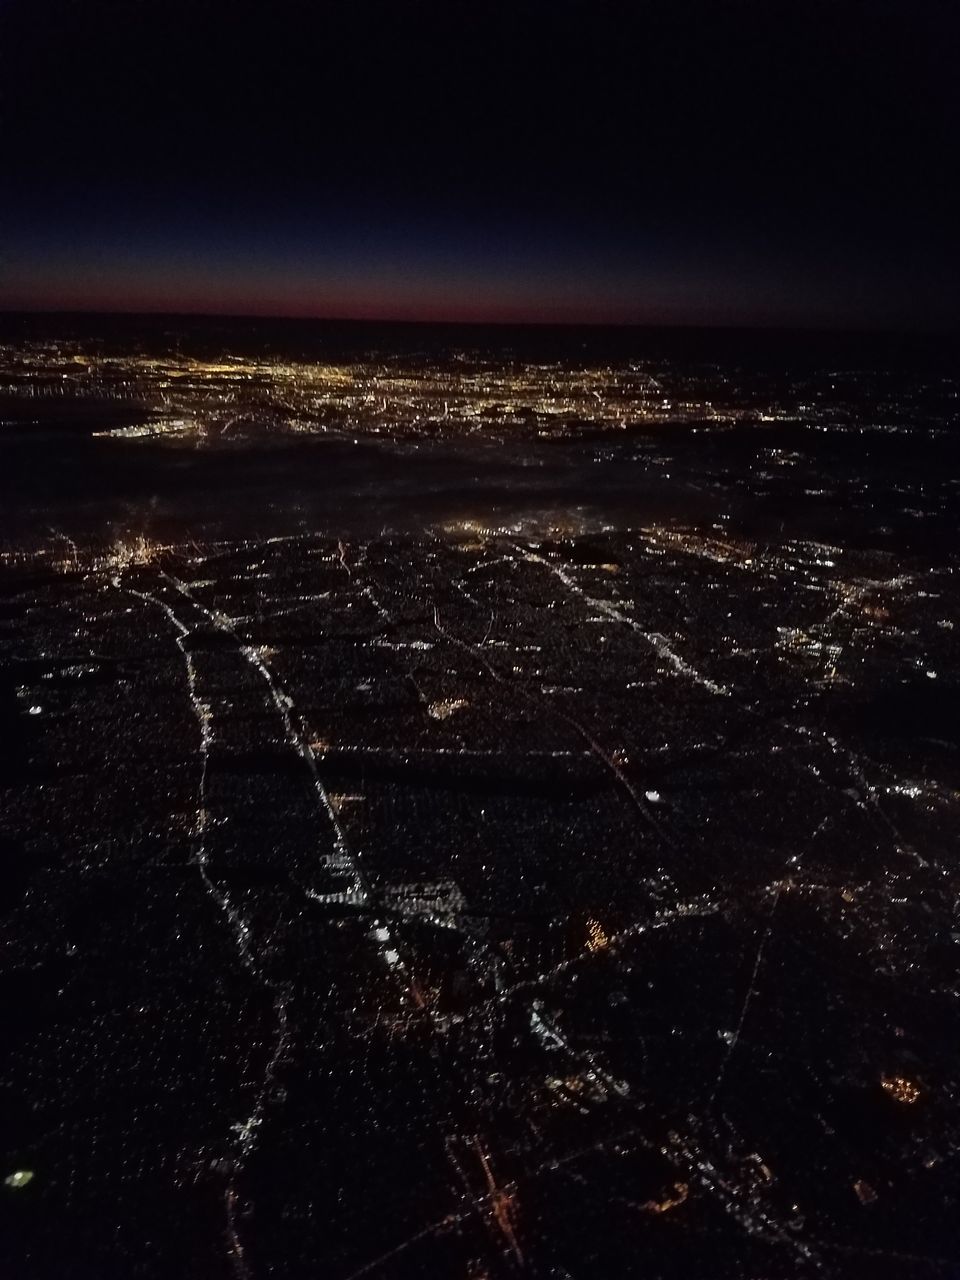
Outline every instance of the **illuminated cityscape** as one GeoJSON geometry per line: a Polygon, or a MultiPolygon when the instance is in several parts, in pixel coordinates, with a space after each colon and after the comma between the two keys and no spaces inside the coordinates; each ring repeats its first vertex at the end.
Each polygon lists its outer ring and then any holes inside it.
{"type": "Polygon", "coordinates": [[[956,852],[960,796],[957,660],[958,381],[938,353],[878,366],[850,343],[715,337],[712,355],[678,335],[579,333],[573,360],[556,332],[297,329],[195,321],[78,321],[5,320],[0,360],[6,505],[0,559],[4,809],[2,1192],[4,1275],[246,1277],[951,1276],[957,1260],[953,1205],[958,1154],[956,852]]]}

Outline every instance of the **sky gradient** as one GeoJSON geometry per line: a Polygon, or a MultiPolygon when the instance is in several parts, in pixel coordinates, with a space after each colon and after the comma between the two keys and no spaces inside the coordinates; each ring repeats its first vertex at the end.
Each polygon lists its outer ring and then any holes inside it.
{"type": "Polygon", "coordinates": [[[313,3],[285,0],[273,5],[92,0],[4,0],[0,9],[0,106],[8,193],[0,212],[0,308],[182,311],[364,318],[954,328],[958,321],[955,176],[958,90],[951,63],[957,24],[951,5],[847,1],[784,7],[738,0],[723,6],[684,0],[668,6],[558,0],[555,4],[313,3]]]}

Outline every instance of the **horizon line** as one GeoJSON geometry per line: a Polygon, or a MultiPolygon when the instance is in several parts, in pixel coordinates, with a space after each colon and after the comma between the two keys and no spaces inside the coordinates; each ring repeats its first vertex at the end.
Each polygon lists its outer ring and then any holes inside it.
{"type": "Polygon", "coordinates": [[[960,336],[960,329],[852,326],[809,323],[793,324],[724,321],[640,320],[553,319],[549,320],[515,319],[459,319],[295,314],[279,312],[261,312],[117,308],[37,307],[0,307],[0,317],[119,317],[189,320],[269,321],[306,324],[373,326],[378,325],[444,328],[569,329],[717,331],[755,333],[798,333],[846,336],[920,338],[947,338],[960,336]]]}

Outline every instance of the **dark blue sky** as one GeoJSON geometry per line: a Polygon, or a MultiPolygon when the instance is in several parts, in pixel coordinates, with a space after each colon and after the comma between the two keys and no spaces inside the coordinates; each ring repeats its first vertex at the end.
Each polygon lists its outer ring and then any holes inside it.
{"type": "Polygon", "coordinates": [[[1,151],[8,193],[1,212],[0,307],[213,311],[297,315],[949,328],[958,320],[955,181],[958,91],[953,65],[958,27],[951,4],[845,0],[790,5],[674,0],[669,5],[578,0],[492,4],[302,0],[145,3],[141,0],[5,0],[0,8],[1,151]]]}

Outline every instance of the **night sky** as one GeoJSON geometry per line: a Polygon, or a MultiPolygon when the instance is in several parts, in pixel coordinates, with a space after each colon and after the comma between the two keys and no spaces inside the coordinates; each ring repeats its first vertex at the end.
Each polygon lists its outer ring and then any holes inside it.
{"type": "Polygon", "coordinates": [[[955,4],[872,0],[634,0],[475,1],[273,0],[0,0],[0,142],[4,195],[0,210],[0,308],[154,310],[344,317],[918,328],[955,328],[960,319],[957,178],[960,25],[955,4]]]}

